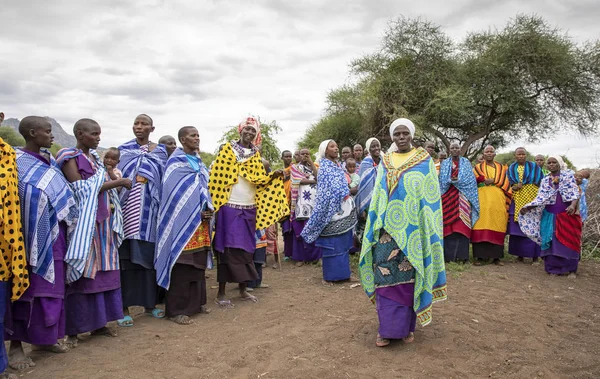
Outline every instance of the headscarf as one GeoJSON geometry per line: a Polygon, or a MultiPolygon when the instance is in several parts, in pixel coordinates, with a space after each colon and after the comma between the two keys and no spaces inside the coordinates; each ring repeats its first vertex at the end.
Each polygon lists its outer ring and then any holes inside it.
{"type": "MultiPolygon", "coordinates": [[[[393,134],[396,128],[401,125],[406,126],[409,130],[411,137],[414,137],[415,131],[415,127],[413,123],[413,122],[408,119],[404,118],[399,118],[392,122],[392,123],[389,128],[389,134],[393,141],[393,134]]],[[[388,150],[388,153],[397,152],[398,148],[394,141],[388,150]]]]}
{"type": "Polygon", "coordinates": [[[370,155],[370,148],[372,143],[376,141],[381,145],[380,141],[376,138],[372,137],[373,138],[369,138],[366,142],[365,148],[370,155]]]}
{"type": "Polygon", "coordinates": [[[252,143],[253,143],[254,146],[260,146],[262,142],[261,130],[259,121],[256,117],[252,116],[248,116],[241,121],[238,126],[238,131],[241,135],[242,130],[247,126],[250,126],[254,128],[256,132],[256,136],[252,143]]]}
{"type": "Polygon", "coordinates": [[[546,163],[548,159],[552,158],[556,159],[559,165],[560,170],[567,170],[567,166],[562,158],[558,155],[551,155],[547,157],[546,163]]]}
{"type": "Polygon", "coordinates": [[[411,137],[414,137],[415,131],[415,127],[413,123],[413,122],[408,119],[404,118],[399,118],[392,122],[389,129],[389,133],[391,138],[393,139],[393,134],[395,130],[398,126],[406,126],[409,130],[411,134],[411,137]]]}
{"type": "Polygon", "coordinates": [[[332,139],[330,139],[323,141],[319,146],[318,152],[317,152],[316,157],[316,161],[318,164],[320,160],[325,158],[325,154],[329,143],[333,141],[332,139]]]}

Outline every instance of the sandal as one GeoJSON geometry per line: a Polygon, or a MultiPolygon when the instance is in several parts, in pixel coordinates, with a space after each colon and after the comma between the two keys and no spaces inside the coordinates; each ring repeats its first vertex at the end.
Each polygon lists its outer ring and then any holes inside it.
{"type": "Polygon", "coordinates": [[[123,327],[132,327],[134,324],[133,320],[131,316],[127,315],[122,319],[117,320],[117,322],[118,326],[123,327]]]}
{"type": "Polygon", "coordinates": [[[376,346],[379,347],[385,347],[389,345],[391,340],[381,337],[378,333],[376,341],[376,346]]]}
{"type": "Polygon", "coordinates": [[[221,300],[215,299],[214,301],[216,305],[220,306],[222,308],[233,308],[236,306],[229,300],[221,300]]]}
{"type": "Polygon", "coordinates": [[[258,298],[255,296],[249,294],[246,297],[242,296],[242,301],[250,301],[254,303],[256,303],[258,302],[258,298]]]}
{"type": "Polygon", "coordinates": [[[146,314],[155,318],[160,319],[164,318],[165,316],[165,311],[161,309],[157,308],[155,308],[150,312],[146,312],[146,314]]]}
{"type": "Polygon", "coordinates": [[[189,325],[193,323],[193,321],[189,316],[185,315],[178,315],[174,317],[169,318],[171,319],[170,320],[180,325],[189,325]]]}

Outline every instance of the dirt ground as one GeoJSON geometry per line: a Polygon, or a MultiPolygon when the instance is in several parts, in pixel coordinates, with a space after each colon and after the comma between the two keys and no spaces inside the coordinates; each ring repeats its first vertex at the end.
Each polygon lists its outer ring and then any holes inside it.
{"type": "Polygon", "coordinates": [[[119,329],[119,338],[92,337],[67,354],[31,353],[38,366],[18,375],[24,378],[75,378],[79,379],[114,378],[363,378],[600,378],[600,263],[582,262],[578,279],[548,276],[541,266],[510,262],[503,267],[490,266],[472,267],[464,272],[448,273],[449,300],[434,305],[433,322],[425,328],[417,327],[415,344],[394,343],[385,349],[375,347],[378,322],[375,310],[360,287],[351,288],[349,283],[328,287],[321,285],[321,269],[316,266],[295,267],[292,263],[285,263],[282,271],[265,268],[265,281],[272,287],[254,292],[261,300],[256,304],[241,302],[232,284],[229,292],[237,307],[230,310],[218,309],[213,303],[216,272],[211,270],[208,281],[211,314],[195,316],[193,325],[183,326],[141,315],[135,318],[135,327],[119,329]]]}

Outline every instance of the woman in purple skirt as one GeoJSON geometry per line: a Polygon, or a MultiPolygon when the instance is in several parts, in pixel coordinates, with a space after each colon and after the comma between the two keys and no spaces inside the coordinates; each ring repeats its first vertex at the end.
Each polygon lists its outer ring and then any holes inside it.
{"type": "Polygon", "coordinates": [[[547,273],[555,275],[568,275],[574,278],[580,258],[582,225],[581,217],[577,212],[580,193],[573,172],[567,168],[560,156],[552,156],[547,159],[547,164],[550,174],[543,179],[536,198],[530,203],[523,207],[519,220],[521,228],[526,235],[541,246],[541,255],[547,273]]]}
{"type": "Polygon", "coordinates": [[[131,180],[126,178],[111,180],[104,166],[95,150],[100,142],[101,128],[96,121],[89,119],[81,119],[75,123],[73,132],[77,140],[76,148],[62,149],[57,156],[57,161],[75,193],[80,211],[80,222],[87,223],[94,236],[90,240],[88,232],[81,240],[71,242],[79,244],[84,269],[79,278],[67,284],[65,304],[67,343],[68,347],[77,347],[77,335],[89,332],[96,335],[117,336],[116,331],[107,328],[106,323],[123,318],[118,251],[123,235],[121,210],[116,189],[122,187],[131,188],[131,180]]]}
{"type": "Polygon", "coordinates": [[[255,233],[279,221],[289,213],[283,182],[283,171],[279,170],[267,175],[257,146],[261,146],[260,121],[254,117],[248,117],[238,124],[239,140],[226,143],[221,148],[210,170],[209,189],[216,214],[214,243],[217,259],[217,278],[219,289],[215,303],[224,308],[230,308],[234,306],[226,296],[226,283],[238,283],[241,299],[257,303],[258,299],[247,291],[247,282],[253,281],[259,278],[254,265],[253,255],[256,249],[255,233]]]}
{"type": "Polygon", "coordinates": [[[16,159],[19,178],[19,196],[23,221],[22,226],[31,285],[21,297],[7,308],[5,319],[5,340],[10,340],[9,363],[10,367],[21,370],[35,366],[34,362],[23,353],[22,341],[31,344],[38,348],[56,353],[68,352],[68,347],[58,342],[65,336],[65,315],[64,311],[65,277],[68,268],[74,267],[66,263],[67,247],[66,236],[68,227],[74,227],[78,214],[76,202],[68,184],[49,150],[53,141],[52,128],[50,123],[42,117],[28,116],[20,122],[19,131],[26,140],[25,147],[16,149],[16,159]]]}

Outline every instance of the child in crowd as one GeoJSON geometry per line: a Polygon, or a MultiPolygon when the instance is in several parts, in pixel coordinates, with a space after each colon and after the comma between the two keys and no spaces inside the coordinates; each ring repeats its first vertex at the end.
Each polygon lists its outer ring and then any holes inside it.
{"type": "Polygon", "coordinates": [[[355,158],[348,158],[346,161],[346,168],[349,178],[349,183],[350,193],[353,197],[358,192],[358,188],[360,183],[360,176],[356,173],[357,165],[355,158]]]}
{"type": "Polygon", "coordinates": [[[120,152],[118,148],[114,147],[109,147],[104,154],[103,162],[106,170],[107,171],[107,175],[110,180],[117,180],[123,177],[122,173],[117,167],[120,161],[120,152]]]}
{"type": "Polygon", "coordinates": [[[580,191],[579,208],[579,213],[583,222],[585,222],[588,216],[587,204],[586,197],[586,191],[589,181],[590,171],[586,169],[579,171],[575,173],[575,178],[580,191]]]}

